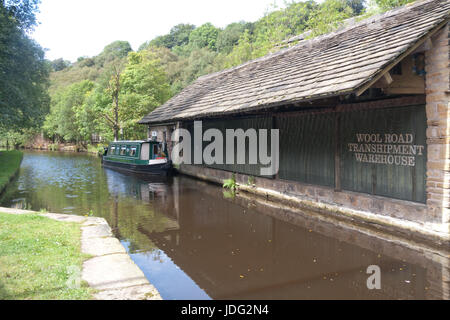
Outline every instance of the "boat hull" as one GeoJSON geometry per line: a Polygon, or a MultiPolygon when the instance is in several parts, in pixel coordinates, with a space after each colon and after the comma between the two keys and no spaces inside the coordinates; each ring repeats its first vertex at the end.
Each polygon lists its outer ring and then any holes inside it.
{"type": "Polygon", "coordinates": [[[170,175],[173,169],[171,161],[165,163],[157,164],[150,164],[142,165],[125,163],[117,162],[106,160],[102,158],[102,163],[104,167],[105,167],[122,171],[126,171],[135,173],[139,173],[153,175],[170,175]]]}

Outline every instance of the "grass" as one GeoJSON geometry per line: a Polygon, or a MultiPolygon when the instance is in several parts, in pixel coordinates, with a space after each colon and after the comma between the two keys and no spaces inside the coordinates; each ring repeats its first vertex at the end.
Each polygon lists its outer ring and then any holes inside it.
{"type": "Polygon", "coordinates": [[[86,283],[80,281],[82,262],[89,257],[81,253],[81,232],[79,224],[54,221],[36,214],[18,215],[0,213],[0,300],[8,299],[23,300],[77,300],[90,299],[93,292],[86,283]]]}
{"type": "Polygon", "coordinates": [[[21,161],[23,156],[22,152],[15,150],[11,151],[1,151],[0,154],[0,194],[16,173],[20,166],[21,161]]]}

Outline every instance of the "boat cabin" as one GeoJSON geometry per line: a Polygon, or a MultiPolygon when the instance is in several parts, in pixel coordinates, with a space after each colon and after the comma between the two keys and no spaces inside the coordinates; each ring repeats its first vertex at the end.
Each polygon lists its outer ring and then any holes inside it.
{"type": "Polygon", "coordinates": [[[118,141],[110,143],[104,159],[105,160],[125,163],[138,164],[154,164],[167,162],[167,155],[166,144],[158,141],[118,141]]]}

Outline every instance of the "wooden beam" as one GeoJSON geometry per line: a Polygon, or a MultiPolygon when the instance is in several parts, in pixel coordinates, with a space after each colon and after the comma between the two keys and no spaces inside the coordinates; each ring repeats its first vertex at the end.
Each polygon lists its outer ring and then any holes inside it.
{"type": "Polygon", "coordinates": [[[446,19],[440,23],[440,24],[427,34],[416,42],[415,44],[401,54],[383,69],[374,77],[364,85],[360,89],[356,91],[356,96],[360,96],[369,88],[388,72],[399,62],[414,51],[428,39],[429,39],[443,27],[447,24],[449,19],[446,19]]]}
{"type": "Polygon", "coordinates": [[[344,104],[337,105],[336,111],[341,112],[357,110],[372,109],[376,109],[394,107],[410,106],[417,105],[425,105],[426,101],[425,95],[415,95],[417,96],[412,96],[396,98],[392,99],[382,99],[371,101],[354,103],[344,104]]]}
{"type": "Polygon", "coordinates": [[[388,85],[389,85],[394,81],[392,77],[389,72],[386,72],[383,76],[384,80],[387,84],[388,85]]]}
{"type": "Polygon", "coordinates": [[[334,136],[335,142],[334,140],[335,146],[335,191],[341,191],[341,172],[340,174],[341,163],[340,152],[341,154],[340,145],[340,114],[336,112],[335,115],[335,132],[334,136]]]}

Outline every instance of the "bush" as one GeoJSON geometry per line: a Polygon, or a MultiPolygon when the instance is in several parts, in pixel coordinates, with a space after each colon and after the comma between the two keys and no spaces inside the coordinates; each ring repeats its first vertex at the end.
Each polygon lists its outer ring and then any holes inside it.
{"type": "Polygon", "coordinates": [[[50,144],[48,145],[48,149],[52,151],[58,151],[59,149],[59,144],[55,143],[54,144],[50,144]]]}

